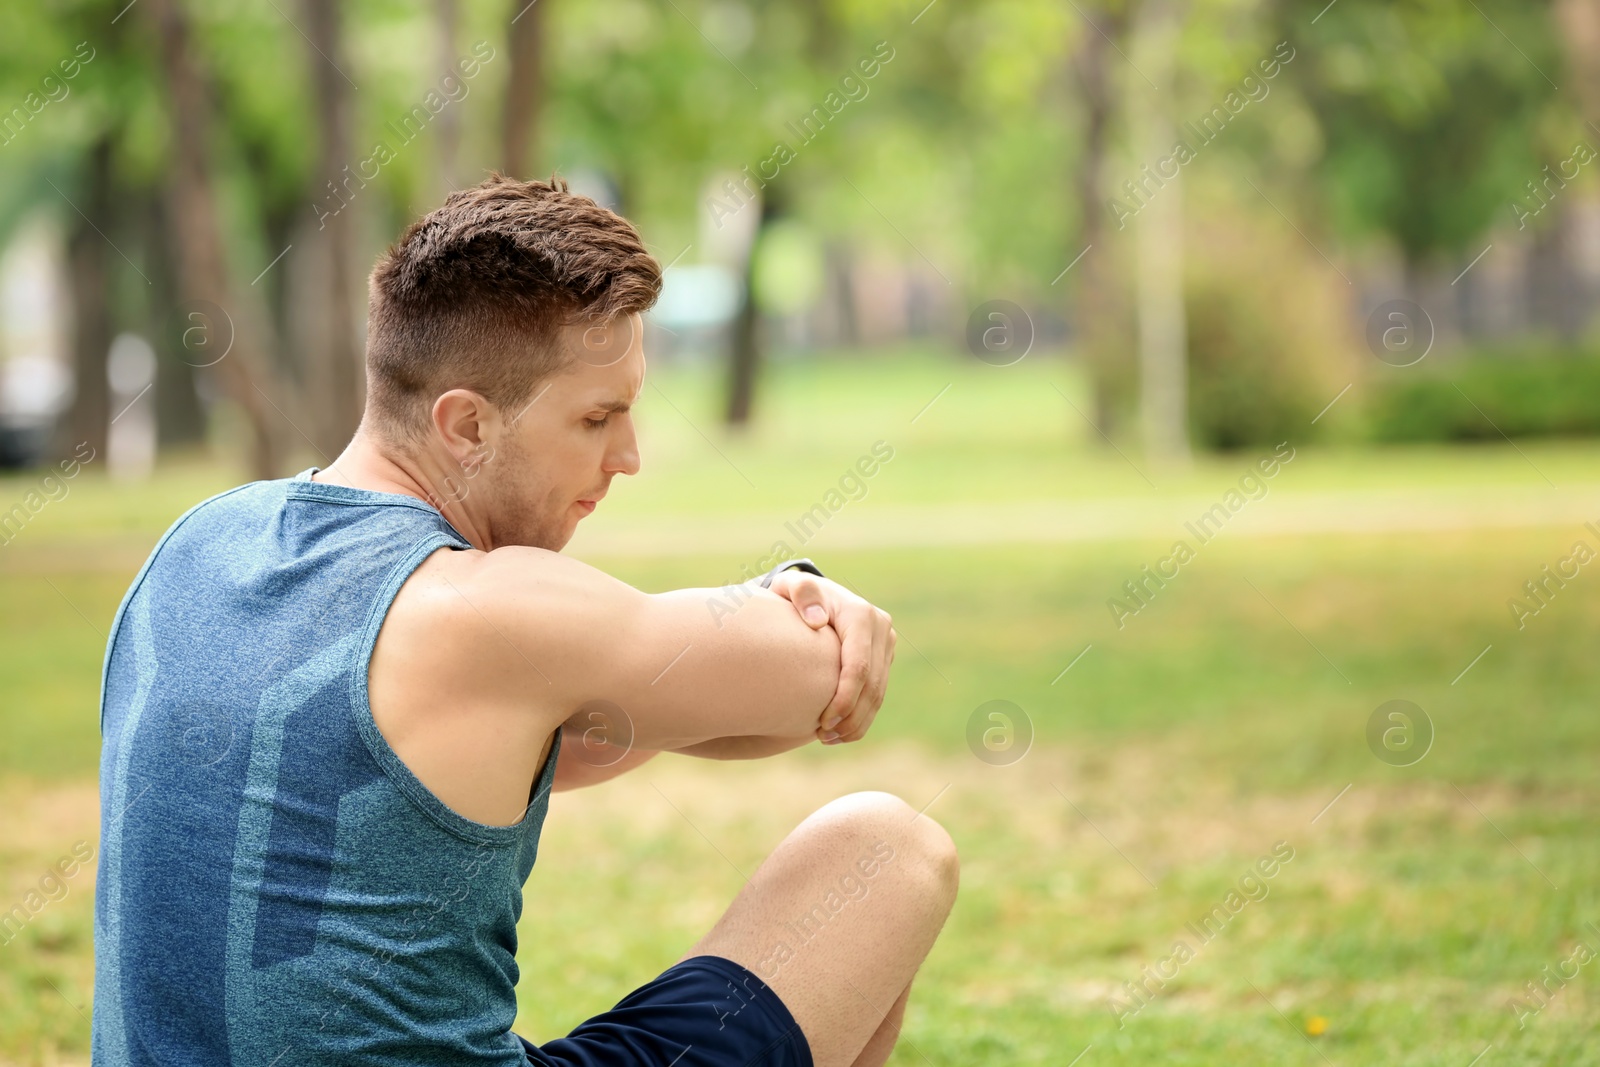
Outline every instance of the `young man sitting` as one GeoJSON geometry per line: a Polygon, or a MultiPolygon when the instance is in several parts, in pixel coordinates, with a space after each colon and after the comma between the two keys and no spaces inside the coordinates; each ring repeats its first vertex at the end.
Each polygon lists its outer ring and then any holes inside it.
{"type": "MultiPolygon", "coordinates": [[[[640,460],[630,413],[646,374],[640,315],[657,299],[661,271],[629,223],[555,181],[522,183],[494,176],[415,223],[371,274],[366,411],[353,441],[327,468],[242,486],[194,506],[164,536],[124,597],[109,642],[103,682],[102,837],[96,906],[95,1063],[102,1065],[640,1067],[868,1067],[886,1062],[914,979],[956,897],[958,861],[948,833],[895,796],[870,792],[841,797],[808,816],[765,860],[719,921],[668,969],[568,1035],[537,1045],[515,1034],[518,921],[551,790],[596,784],[666,751],[711,759],[748,759],[865,736],[882,702],[896,639],[888,615],[814,572],[777,568],[730,615],[706,610],[707,588],[649,595],[560,553],[579,523],[640,460]],[[824,913],[828,933],[793,947],[792,923],[867,876],[872,891],[824,913]],[[623,750],[619,758],[582,759],[598,710],[623,750]]],[[[534,986],[561,981],[563,962],[531,944],[519,960],[534,986]]]]}

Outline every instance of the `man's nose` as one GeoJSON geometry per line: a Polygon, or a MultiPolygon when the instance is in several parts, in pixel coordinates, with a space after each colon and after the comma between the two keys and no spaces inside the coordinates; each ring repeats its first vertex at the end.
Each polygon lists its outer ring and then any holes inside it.
{"type": "Polygon", "coordinates": [[[636,432],[630,419],[625,433],[621,435],[614,448],[608,453],[606,469],[620,474],[633,475],[638,473],[641,465],[636,432]]]}

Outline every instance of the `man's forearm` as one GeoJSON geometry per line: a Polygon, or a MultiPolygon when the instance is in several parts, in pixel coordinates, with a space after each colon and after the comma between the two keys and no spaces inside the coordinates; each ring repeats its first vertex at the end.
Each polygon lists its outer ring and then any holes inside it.
{"type": "MultiPolygon", "coordinates": [[[[800,747],[815,739],[811,738],[736,736],[713,739],[670,751],[699,758],[721,760],[752,760],[766,758],[800,747]]],[[[574,753],[558,759],[552,790],[558,792],[596,785],[615,778],[641,765],[659,754],[658,750],[632,749],[613,762],[603,766],[587,763],[574,753]]]]}
{"type": "Polygon", "coordinates": [[[672,750],[680,754],[708,759],[725,760],[751,760],[765,758],[801,747],[813,741],[814,737],[801,737],[730,736],[711,740],[672,750]]]}
{"type": "Polygon", "coordinates": [[[575,747],[571,753],[563,752],[558,759],[551,791],[563,791],[595,785],[619,776],[641,765],[659,753],[655,750],[633,749],[626,752],[614,761],[602,766],[589,763],[582,758],[575,747]]]}

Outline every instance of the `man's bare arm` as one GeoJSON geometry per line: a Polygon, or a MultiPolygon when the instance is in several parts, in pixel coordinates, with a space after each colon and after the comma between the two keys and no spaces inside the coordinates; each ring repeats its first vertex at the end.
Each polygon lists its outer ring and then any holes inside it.
{"type": "MultiPolygon", "coordinates": [[[[552,789],[557,792],[593,786],[611,780],[637,768],[660,754],[660,750],[631,749],[617,756],[614,762],[590,763],[576,746],[584,744],[568,733],[563,736],[563,751],[558,761],[552,789]]],[[[782,738],[745,736],[716,739],[674,750],[677,754],[722,761],[763,759],[802,747],[814,739],[810,738],[782,738]]]]}
{"type": "Polygon", "coordinates": [[[538,549],[506,548],[482,556],[462,592],[468,601],[485,605],[484,618],[514,651],[536,669],[544,684],[531,686],[527,698],[568,718],[596,705],[608,706],[624,724],[631,749],[678,750],[729,737],[777,738],[801,744],[814,738],[820,716],[838,687],[840,643],[832,628],[811,629],[784,598],[762,589],[731,616],[715,617],[706,605],[718,590],[693,588],[649,595],[576,560],[538,549]]]}
{"type": "Polygon", "coordinates": [[[748,760],[763,759],[804,746],[814,738],[796,738],[749,736],[734,736],[713,740],[675,750],[677,754],[716,760],[748,760]]]}
{"type": "Polygon", "coordinates": [[[576,746],[582,744],[581,740],[574,744],[571,733],[563,733],[563,750],[559,757],[551,791],[559,792],[601,784],[639,767],[660,753],[656,750],[633,749],[619,755],[613,763],[590,763],[576,746]]]}

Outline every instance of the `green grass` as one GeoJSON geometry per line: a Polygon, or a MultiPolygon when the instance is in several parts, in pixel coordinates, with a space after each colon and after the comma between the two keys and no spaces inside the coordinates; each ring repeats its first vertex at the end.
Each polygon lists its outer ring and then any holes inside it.
{"type": "MultiPolygon", "coordinates": [[[[1522,1030],[1506,1002],[1584,941],[1599,951],[1600,881],[1594,651],[1600,632],[1600,575],[1583,572],[1519,632],[1505,603],[1586,531],[1561,523],[1450,531],[1254,536],[1226,530],[1120,630],[1105,605],[1125,579],[1166,553],[1172,538],[814,552],[822,565],[891,610],[902,635],[888,702],[867,742],[746,766],[658,760],[630,780],[556,798],[522,924],[523,1032],[554,1037],[666,967],[714,920],[747,873],[806,812],[848,788],[890,788],[945,822],[963,850],[962,896],[918,982],[895,1065],[1065,1065],[1092,1043],[1081,1064],[1396,1063],[1465,1067],[1491,1042],[1484,1065],[1592,1062],[1600,960],[1586,967],[1522,1030]],[[1107,1005],[1281,839],[1296,850],[1269,887],[1122,1028],[1107,1005]],[[1431,752],[1413,767],[1386,766],[1366,748],[1368,716],[1393,697],[1420,704],[1437,730],[1431,752]],[[1036,731],[1033,750],[1010,768],[981,764],[964,745],[972,709],[997,697],[1020,705],[1036,731]],[[1301,1032],[1312,1015],[1329,1020],[1324,1037],[1301,1032]]],[[[1255,457],[1208,458],[1183,474],[1153,471],[1154,490],[1116,453],[1089,446],[1086,427],[1049,385],[1086,407],[1067,367],[1039,359],[1003,369],[898,356],[772,367],[758,431],[740,440],[716,432],[711,380],[695,370],[656,368],[639,412],[646,468],[588,522],[625,526],[690,515],[798,514],[879,438],[897,450],[852,511],[868,517],[923,503],[982,509],[1011,501],[1120,499],[1146,506],[1219,495],[1255,457]]],[[[225,467],[190,459],[143,486],[110,485],[92,467],[0,552],[0,804],[0,906],[8,906],[95,823],[96,710],[104,630],[134,570],[163,528],[191,502],[240,480],[225,467]]],[[[1600,448],[1584,441],[1373,452],[1307,447],[1254,510],[1293,494],[1352,490],[1516,494],[1589,483],[1600,448]]],[[[87,1059],[91,887],[83,881],[0,951],[0,1063],[87,1059]]],[[[590,559],[644,589],[714,584],[766,546],[747,552],[590,559]]],[[[29,477],[0,479],[0,503],[27,492],[29,477]]]]}

